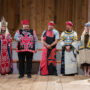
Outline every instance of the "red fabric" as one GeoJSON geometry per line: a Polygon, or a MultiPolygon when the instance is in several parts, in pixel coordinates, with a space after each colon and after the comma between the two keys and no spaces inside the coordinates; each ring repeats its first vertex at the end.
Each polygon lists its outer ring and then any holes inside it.
{"type": "Polygon", "coordinates": [[[7,49],[7,40],[5,38],[3,41],[2,39],[1,50],[1,59],[0,68],[0,72],[1,74],[5,74],[9,72],[10,71],[10,67],[8,54],[7,49]]]}
{"type": "Polygon", "coordinates": [[[11,41],[12,43],[12,39],[8,39],[9,44],[11,41]]]}
{"type": "MultiPolygon", "coordinates": [[[[19,32],[19,30],[17,30],[17,33],[21,36],[18,38],[21,38],[22,42],[21,40],[20,45],[24,45],[25,48],[24,49],[18,50],[18,44],[16,48],[16,52],[29,52],[36,53],[36,51],[34,50],[30,50],[28,47],[30,44],[32,48],[33,46],[33,37],[31,38],[29,38],[26,34],[25,37],[22,37],[19,32]]],[[[33,32],[34,39],[35,41],[35,29],[33,32]]]]}
{"type": "Polygon", "coordinates": [[[56,48],[52,49],[51,53],[48,59],[50,59],[50,61],[48,61],[48,65],[47,64],[47,48],[44,46],[43,45],[42,54],[40,66],[41,75],[48,75],[48,67],[46,67],[50,64],[53,63],[54,66],[56,66],[56,57],[55,59],[56,52],[56,48]]]}
{"type": "Polygon", "coordinates": [[[66,24],[66,25],[73,26],[72,22],[71,21],[67,21],[66,24]]]}
{"type": "Polygon", "coordinates": [[[48,65],[51,63],[53,63],[54,66],[56,66],[56,58],[55,59],[56,52],[56,48],[52,49],[52,50],[48,59],[50,59],[50,62],[49,60],[48,65]],[[53,61],[54,59],[55,61],[53,61]]]}
{"type": "MultiPolygon", "coordinates": [[[[48,75],[48,67],[46,67],[51,63],[53,63],[54,66],[56,66],[56,61],[55,57],[54,57],[56,54],[55,50],[56,52],[56,48],[52,49],[51,53],[50,54],[49,58],[47,58],[47,52],[48,50],[46,46],[43,46],[42,50],[42,54],[40,66],[41,75],[48,75]],[[50,61],[47,60],[50,59],[50,61]],[[54,59],[55,61],[53,61],[54,59]],[[47,64],[48,61],[48,65],[47,64]]],[[[53,37],[53,32],[48,30],[47,31],[46,36],[53,37]]],[[[46,40],[46,37],[43,37],[43,40],[46,40]]]]}
{"type": "Polygon", "coordinates": [[[46,39],[46,37],[43,37],[44,42],[46,39]]]}
{"type": "MultiPolygon", "coordinates": [[[[51,30],[47,30],[48,34],[47,32],[47,36],[49,36],[53,37],[53,32],[51,30]]],[[[46,36],[42,38],[44,39],[43,40],[45,41],[46,40],[46,36]]]]}
{"type": "Polygon", "coordinates": [[[10,69],[10,65],[13,70],[13,65],[12,56],[11,57],[10,59],[8,53],[8,49],[7,45],[9,45],[10,49],[10,55],[12,55],[12,44],[12,40],[10,34],[8,34],[5,40],[5,35],[4,34],[0,35],[1,45],[1,49],[0,53],[1,51],[0,57],[1,55],[0,62],[0,73],[2,74],[6,74],[11,71],[10,69]],[[3,36],[4,36],[4,37],[3,38],[3,36]]]}
{"type": "Polygon", "coordinates": [[[11,35],[9,33],[6,38],[9,43],[13,42],[12,41],[11,35]]]}
{"type": "Polygon", "coordinates": [[[52,30],[47,30],[47,34],[46,35],[50,37],[53,37],[53,33],[52,30]]]}
{"type": "Polygon", "coordinates": [[[54,22],[52,21],[51,20],[48,24],[48,25],[55,26],[54,22]]]}
{"type": "Polygon", "coordinates": [[[21,24],[22,22],[22,25],[28,25],[29,24],[29,20],[22,20],[21,24]]]}
{"type": "Polygon", "coordinates": [[[40,66],[41,75],[48,75],[47,62],[47,48],[44,46],[43,45],[42,54],[40,66]]]}
{"type": "Polygon", "coordinates": [[[16,52],[29,52],[36,53],[36,51],[32,50],[18,50],[17,46],[16,48],[16,52]]]}

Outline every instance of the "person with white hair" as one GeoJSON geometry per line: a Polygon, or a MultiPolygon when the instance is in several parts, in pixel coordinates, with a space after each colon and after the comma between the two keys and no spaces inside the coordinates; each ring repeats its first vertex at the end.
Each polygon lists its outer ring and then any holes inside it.
{"type": "Polygon", "coordinates": [[[78,47],[79,51],[78,61],[78,65],[84,70],[84,75],[86,76],[90,76],[90,54],[89,56],[90,52],[90,22],[89,22],[85,24],[85,27],[83,32],[81,36],[81,39],[80,39],[78,47]]]}
{"type": "Polygon", "coordinates": [[[12,72],[13,68],[12,70],[13,66],[12,61],[12,56],[11,45],[12,39],[10,33],[8,31],[8,27],[7,29],[8,24],[5,20],[4,17],[3,17],[0,23],[0,74],[4,75],[12,72]]]}

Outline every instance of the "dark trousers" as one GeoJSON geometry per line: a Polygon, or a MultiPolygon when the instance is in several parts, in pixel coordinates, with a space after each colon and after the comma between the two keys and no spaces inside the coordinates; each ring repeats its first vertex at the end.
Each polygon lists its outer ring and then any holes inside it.
{"type": "Polygon", "coordinates": [[[32,64],[33,53],[29,52],[20,52],[18,53],[19,63],[19,73],[20,75],[24,75],[25,67],[25,58],[26,60],[26,71],[27,75],[30,75],[31,74],[32,64]]]}

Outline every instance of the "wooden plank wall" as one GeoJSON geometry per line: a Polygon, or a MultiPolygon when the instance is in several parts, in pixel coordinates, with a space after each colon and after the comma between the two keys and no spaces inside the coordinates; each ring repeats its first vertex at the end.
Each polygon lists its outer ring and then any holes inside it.
{"type": "Polygon", "coordinates": [[[0,0],[0,19],[3,15],[9,23],[9,27],[10,31],[12,34],[13,36],[17,28],[21,28],[20,21],[23,19],[29,19],[30,21],[30,27],[36,30],[38,37],[40,38],[41,35],[44,29],[47,29],[47,23],[52,20],[56,23],[56,27],[59,31],[61,33],[64,29],[65,31],[65,21],[70,20],[74,23],[74,29],[78,32],[79,38],[81,34],[85,23],[87,22],[88,18],[88,0],[0,0]]]}

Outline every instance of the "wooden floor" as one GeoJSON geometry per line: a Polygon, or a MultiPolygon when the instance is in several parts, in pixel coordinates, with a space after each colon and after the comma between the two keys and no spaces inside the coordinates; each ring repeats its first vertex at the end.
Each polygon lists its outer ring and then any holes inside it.
{"type": "Polygon", "coordinates": [[[30,79],[29,80],[26,76],[22,79],[18,79],[18,75],[14,74],[12,75],[10,75],[0,76],[0,90],[81,90],[79,89],[86,90],[90,90],[90,77],[86,77],[82,76],[78,75],[80,76],[44,76],[36,75],[32,75],[32,78],[30,79]]]}

